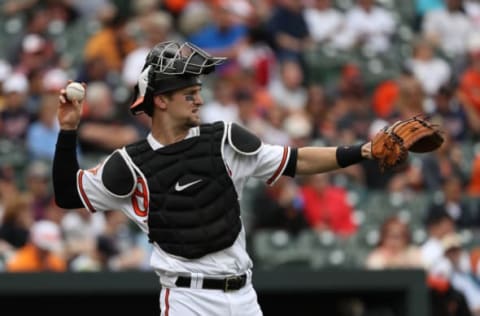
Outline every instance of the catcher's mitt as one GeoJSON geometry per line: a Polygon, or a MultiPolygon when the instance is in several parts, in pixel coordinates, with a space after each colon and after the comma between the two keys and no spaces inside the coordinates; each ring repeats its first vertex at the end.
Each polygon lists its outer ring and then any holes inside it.
{"type": "Polygon", "coordinates": [[[434,151],[440,147],[444,140],[443,134],[438,125],[430,123],[425,116],[416,116],[409,119],[398,121],[392,125],[384,128],[373,137],[371,144],[372,157],[378,161],[380,168],[382,172],[386,170],[391,169],[401,164],[407,160],[409,151],[419,153],[424,153],[434,151]]]}

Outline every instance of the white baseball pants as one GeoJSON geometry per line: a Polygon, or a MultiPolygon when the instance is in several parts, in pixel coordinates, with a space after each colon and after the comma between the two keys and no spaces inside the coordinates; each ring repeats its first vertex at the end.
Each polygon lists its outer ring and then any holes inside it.
{"type": "Polygon", "coordinates": [[[251,283],[247,283],[242,289],[225,292],[221,290],[189,288],[178,287],[172,288],[162,288],[160,295],[160,308],[161,312],[160,316],[261,316],[263,315],[257,300],[256,292],[251,283]]]}

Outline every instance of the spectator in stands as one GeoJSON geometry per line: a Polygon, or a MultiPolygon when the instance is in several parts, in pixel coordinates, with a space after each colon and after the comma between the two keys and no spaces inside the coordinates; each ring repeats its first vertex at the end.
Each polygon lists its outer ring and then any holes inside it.
{"type": "Polygon", "coordinates": [[[277,5],[266,23],[266,27],[270,37],[270,41],[278,59],[282,61],[286,59],[294,59],[303,66],[303,59],[302,57],[303,51],[312,47],[314,43],[310,37],[308,26],[304,16],[304,9],[301,1],[293,0],[279,0],[277,5]]]}
{"type": "MultiPolygon", "coordinates": [[[[204,28],[211,22],[212,16],[212,12],[208,4],[202,1],[189,1],[185,6],[182,11],[176,19],[176,28],[181,34],[187,38],[194,34],[199,30],[204,28]]],[[[171,13],[173,11],[168,11],[171,13]]]]}
{"type": "Polygon", "coordinates": [[[472,136],[472,132],[476,130],[480,131],[480,121],[476,122],[480,116],[476,117],[473,115],[468,115],[468,112],[464,109],[466,108],[459,100],[455,93],[456,88],[451,84],[448,84],[441,86],[433,98],[435,112],[432,113],[432,121],[440,125],[451,137],[453,141],[457,142],[466,140],[472,136]]]}
{"type": "MultiPolygon", "coordinates": [[[[470,310],[473,316],[480,316],[480,284],[471,273],[470,269],[467,271],[463,268],[465,255],[469,260],[468,254],[462,244],[461,237],[457,234],[448,234],[441,240],[444,253],[444,259],[440,261],[442,267],[438,267],[433,273],[448,279],[456,290],[463,294],[470,310]]],[[[471,264],[468,260],[466,264],[471,264]]]]}
{"type": "Polygon", "coordinates": [[[343,188],[334,186],[330,182],[330,176],[326,174],[316,174],[318,175],[309,176],[301,186],[301,193],[304,203],[305,216],[310,228],[318,232],[325,231],[329,231],[340,236],[346,237],[354,234],[357,230],[357,225],[354,220],[353,215],[353,207],[349,202],[347,196],[347,191],[343,188]]]}
{"type": "Polygon", "coordinates": [[[380,235],[378,244],[369,254],[366,260],[366,267],[370,269],[409,268],[415,268],[419,269],[424,267],[423,261],[419,247],[418,247],[412,243],[410,227],[397,216],[391,216],[384,221],[380,228],[380,235]]]}
{"type": "Polygon", "coordinates": [[[97,236],[96,249],[99,262],[102,269],[118,271],[136,269],[140,269],[145,261],[145,252],[143,248],[137,244],[135,237],[135,233],[128,224],[126,216],[122,212],[113,211],[105,213],[105,230],[97,236]]]}
{"type": "Polygon", "coordinates": [[[3,59],[0,59],[0,110],[1,112],[4,108],[4,102],[5,102],[3,94],[3,85],[7,78],[9,78],[12,72],[12,67],[9,62],[3,59]]]}
{"type": "Polygon", "coordinates": [[[335,40],[339,32],[341,32],[344,26],[345,19],[344,14],[333,6],[331,0],[314,0],[311,6],[306,8],[304,11],[304,15],[307,26],[312,39],[317,44],[335,46],[335,40]]]}
{"type": "Polygon", "coordinates": [[[418,79],[413,76],[402,76],[397,80],[398,86],[398,94],[395,105],[395,110],[391,115],[389,119],[391,120],[402,119],[406,119],[418,114],[427,112],[424,107],[425,103],[425,92],[421,83],[418,79]]]}
{"type": "Polygon", "coordinates": [[[442,185],[447,178],[454,177],[462,178],[462,183],[466,183],[468,178],[463,168],[463,158],[461,150],[458,143],[453,142],[449,134],[445,133],[444,136],[444,142],[439,149],[430,155],[420,157],[421,166],[424,180],[425,189],[431,191],[437,191],[441,190],[442,185]]]}
{"type": "MultiPolygon", "coordinates": [[[[26,44],[26,36],[34,34],[40,36],[41,39],[46,40],[43,43],[48,45],[50,49],[53,48],[53,42],[48,39],[47,40],[48,28],[50,21],[50,15],[48,9],[45,8],[31,1],[26,1],[30,7],[21,9],[25,19],[25,26],[20,29],[18,34],[10,39],[8,47],[6,47],[8,60],[13,66],[17,66],[20,62],[24,48],[24,44],[26,44]]],[[[27,50],[33,46],[26,45],[27,50]]],[[[8,1],[12,3],[14,2],[18,3],[18,1],[8,1]]]]}
{"type": "Polygon", "coordinates": [[[304,73],[301,65],[298,61],[289,59],[291,60],[283,60],[279,65],[278,77],[271,81],[268,89],[276,104],[289,112],[296,111],[304,111],[307,100],[307,90],[303,84],[304,78],[304,73]]]}
{"type": "Polygon", "coordinates": [[[29,241],[21,248],[16,251],[6,262],[6,272],[40,272],[44,271],[57,272],[65,272],[67,268],[66,261],[61,257],[62,245],[62,240],[60,228],[54,223],[50,221],[46,221],[42,220],[34,223],[31,227],[29,235],[29,241]]]}
{"type": "Polygon", "coordinates": [[[325,123],[325,119],[327,114],[327,110],[330,106],[328,98],[326,94],[325,90],[322,85],[318,84],[310,84],[307,89],[307,99],[306,103],[305,110],[313,126],[313,130],[312,135],[313,138],[324,138],[326,134],[331,133],[332,127],[325,123]]]}
{"type": "Polygon", "coordinates": [[[451,216],[455,223],[456,227],[460,229],[467,228],[480,228],[480,220],[479,215],[476,214],[476,210],[470,208],[470,204],[466,203],[466,201],[462,199],[462,194],[465,190],[465,186],[460,178],[454,176],[446,178],[442,186],[442,200],[434,200],[429,206],[427,215],[433,213],[439,213],[446,212],[451,216]]]}
{"type": "Polygon", "coordinates": [[[5,104],[4,109],[0,114],[0,138],[6,139],[12,142],[16,142],[23,145],[28,129],[29,125],[31,121],[31,117],[26,108],[26,99],[28,95],[29,84],[27,79],[24,75],[17,73],[10,76],[4,83],[3,90],[5,97],[5,104]]]}
{"type": "Polygon", "coordinates": [[[138,27],[140,28],[138,42],[138,46],[132,51],[126,55],[122,70],[122,77],[123,81],[129,88],[133,88],[137,82],[146,57],[151,48],[157,43],[165,41],[170,37],[173,25],[172,16],[167,12],[159,10],[152,12],[144,17],[144,18],[137,21],[138,27]]]}
{"type": "Polygon", "coordinates": [[[53,159],[57,135],[59,128],[58,122],[56,116],[57,107],[53,99],[56,97],[49,95],[43,95],[38,115],[38,120],[29,125],[26,138],[26,144],[31,160],[39,160],[52,161],[53,159]]]}
{"type": "Polygon", "coordinates": [[[238,118],[241,125],[246,127],[258,136],[265,142],[274,139],[282,144],[289,144],[290,140],[286,133],[273,128],[261,115],[255,102],[254,96],[249,90],[238,90],[235,94],[235,102],[238,106],[238,118]]]}
{"type": "Polygon", "coordinates": [[[303,200],[300,190],[296,182],[291,179],[284,177],[280,177],[274,186],[262,186],[254,195],[252,202],[253,207],[252,212],[254,214],[252,226],[253,230],[264,229],[284,229],[290,233],[295,234],[309,227],[304,217],[303,200]]]}
{"type": "MultiPolygon", "coordinates": [[[[259,113],[257,113],[255,104],[254,97],[250,91],[240,89],[235,92],[234,96],[235,102],[238,106],[238,121],[241,125],[246,127],[250,129],[255,133],[260,133],[265,125],[265,121],[261,118],[259,113]]],[[[258,135],[259,137],[262,135],[258,135]]]]}
{"type": "Polygon", "coordinates": [[[28,77],[32,76],[36,73],[41,73],[53,65],[55,61],[55,52],[53,43],[48,41],[45,37],[35,33],[31,33],[26,35],[23,39],[21,48],[20,57],[18,64],[15,64],[15,71],[23,74],[28,77]]]}
{"type": "Polygon", "coordinates": [[[416,33],[420,30],[423,20],[424,17],[428,12],[439,9],[443,9],[445,6],[444,0],[415,0],[415,14],[414,29],[416,33]]]}
{"type": "Polygon", "coordinates": [[[284,128],[285,119],[288,115],[287,110],[279,106],[275,105],[268,109],[262,117],[265,121],[265,125],[259,129],[256,130],[262,138],[263,141],[267,143],[273,141],[287,146],[291,144],[292,140],[289,134],[284,128]]]}
{"type": "Polygon", "coordinates": [[[14,168],[8,164],[0,165],[0,226],[1,224],[1,219],[4,213],[5,205],[8,201],[10,199],[17,196],[19,193],[19,188],[17,187],[14,168]]]}
{"type": "Polygon", "coordinates": [[[213,94],[212,99],[200,108],[200,116],[203,122],[209,123],[222,120],[237,122],[239,121],[238,112],[238,107],[234,99],[235,90],[231,80],[220,77],[213,83],[213,94]]]}
{"type": "Polygon", "coordinates": [[[163,7],[170,11],[175,18],[176,20],[180,16],[182,12],[188,8],[188,6],[191,2],[195,2],[196,1],[186,0],[164,0],[166,1],[162,1],[162,3],[163,7]]]}
{"type": "Polygon", "coordinates": [[[389,79],[381,82],[374,87],[372,94],[372,102],[373,110],[376,116],[381,119],[386,119],[390,117],[394,111],[395,106],[395,102],[397,101],[399,90],[397,78],[393,79],[389,79]]]}
{"type": "Polygon", "coordinates": [[[391,37],[395,30],[395,21],[391,13],[385,9],[375,4],[375,0],[357,0],[356,5],[346,11],[345,20],[345,26],[344,31],[337,35],[336,41],[339,46],[348,50],[358,48],[367,50],[374,54],[385,53],[390,49],[391,43],[391,37]]]}
{"type": "Polygon", "coordinates": [[[28,242],[29,230],[34,221],[33,215],[30,207],[31,203],[30,199],[24,194],[17,194],[6,201],[4,210],[0,226],[0,240],[7,243],[10,249],[13,250],[23,247],[28,242]]]}
{"type": "Polygon", "coordinates": [[[84,60],[82,65],[77,76],[76,81],[88,83],[102,81],[106,83],[113,88],[114,84],[114,80],[110,79],[115,76],[112,76],[107,64],[103,57],[93,57],[87,60],[84,60]]]}
{"type": "Polygon", "coordinates": [[[235,6],[235,1],[228,0],[224,1],[218,1],[211,6],[211,10],[212,16],[207,25],[187,36],[188,41],[215,55],[224,56],[229,58],[228,62],[219,68],[221,73],[231,70],[231,68],[236,69],[234,66],[239,53],[245,48],[247,41],[247,28],[243,14],[236,11],[235,6]]]}
{"type": "Polygon", "coordinates": [[[96,242],[98,237],[105,229],[105,217],[103,213],[97,213],[93,214],[83,209],[81,210],[74,210],[68,211],[62,210],[64,215],[60,223],[64,238],[65,246],[65,254],[68,264],[69,270],[76,271],[98,271],[102,269],[96,242]]]}
{"type": "Polygon", "coordinates": [[[436,56],[433,47],[429,42],[422,38],[420,38],[415,42],[412,55],[407,61],[407,66],[413,74],[420,82],[426,95],[431,96],[435,95],[441,86],[449,82],[451,75],[451,70],[449,65],[445,60],[440,57],[436,56]]]}
{"type": "Polygon", "coordinates": [[[253,77],[253,81],[251,84],[261,87],[262,89],[267,88],[274,75],[274,71],[278,61],[272,48],[268,44],[268,35],[264,29],[262,24],[259,22],[249,26],[246,45],[239,53],[237,57],[238,63],[241,70],[245,75],[249,71],[253,77]]]}
{"type": "Polygon", "coordinates": [[[480,3],[476,0],[465,0],[464,7],[467,14],[475,28],[478,29],[479,26],[480,28],[480,3]]]}
{"type": "Polygon", "coordinates": [[[336,98],[333,106],[329,111],[329,117],[331,118],[337,132],[337,137],[342,134],[349,134],[349,136],[354,141],[357,139],[365,139],[368,135],[368,129],[373,117],[371,112],[367,90],[364,84],[362,73],[358,65],[353,63],[348,63],[343,66],[341,72],[337,85],[336,98]]]}
{"type": "Polygon", "coordinates": [[[31,161],[26,168],[24,179],[26,192],[31,200],[31,211],[35,220],[45,219],[47,210],[48,209],[52,199],[52,193],[50,185],[50,176],[51,164],[40,160],[31,161]]]}
{"type": "Polygon", "coordinates": [[[41,4],[48,10],[49,16],[49,25],[51,33],[55,33],[59,32],[58,29],[62,30],[78,20],[80,13],[75,6],[74,2],[66,1],[47,1],[41,4]],[[53,24],[56,27],[52,27],[53,24]]]}
{"type": "Polygon", "coordinates": [[[40,85],[40,89],[42,94],[53,95],[60,89],[65,86],[68,82],[68,74],[66,70],[60,67],[52,67],[44,72],[42,75],[42,80],[40,85]]]}
{"type": "Polygon", "coordinates": [[[447,56],[451,58],[462,58],[466,51],[466,45],[469,34],[473,31],[473,26],[469,18],[466,14],[463,8],[463,0],[445,0],[446,7],[430,11],[424,16],[423,23],[421,27],[421,32],[424,37],[434,45],[434,47],[438,48],[447,56]]]}
{"type": "MultiPolygon", "coordinates": [[[[242,68],[235,76],[231,77],[235,83],[236,91],[243,91],[248,93],[252,95],[255,105],[255,112],[264,118],[267,116],[270,109],[276,107],[275,101],[268,88],[268,85],[258,85],[258,79],[257,74],[254,70],[246,68],[242,68]]],[[[270,85],[271,79],[277,75],[274,71],[270,76],[272,77],[267,81],[270,85]]]]}
{"type": "Polygon", "coordinates": [[[98,59],[102,62],[104,62],[109,72],[116,74],[120,74],[125,57],[137,46],[133,40],[126,31],[126,19],[119,14],[118,10],[115,6],[112,5],[103,7],[99,14],[99,20],[102,24],[101,29],[88,38],[84,51],[85,64],[98,59]]]}
{"type": "Polygon", "coordinates": [[[282,129],[286,131],[290,138],[290,142],[291,146],[296,147],[301,147],[310,145],[311,137],[313,129],[313,126],[306,112],[299,112],[291,113],[285,118],[282,129]]]}
{"type": "Polygon", "coordinates": [[[441,316],[472,316],[471,312],[466,299],[463,293],[454,288],[449,280],[442,276],[433,276],[429,275],[427,278],[427,285],[429,290],[430,308],[430,315],[441,316]]]}
{"type": "Polygon", "coordinates": [[[478,246],[473,246],[473,248],[469,250],[470,254],[470,259],[472,271],[473,276],[474,276],[478,279],[476,280],[480,280],[480,246],[476,245],[478,246]]]}
{"type": "Polygon", "coordinates": [[[459,96],[461,101],[464,105],[466,112],[477,117],[477,119],[480,115],[480,96],[478,92],[480,88],[480,31],[471,35],[468,42],[468,52],[469,64],[466,70],[460,75],[459,96]],[[475,111],[469,111],[469,109],[475,109],[475,111]]]}
{"type": "Polygon", "coordinates": [[[434,212],[426,214],[425,223],[428,239],[421,245],[422,259],[428,272],[435,272],[441,264],[440,262],[443,257],[444,249],[442,244],[442,240],[444,237],[456,232],[455,222],[449,214],[445,212],[434,212]]]}
{"type": "Polygon", "coordinates": [[[471,173],[470,180],[469,180],[467,192],[469,196],[478,198],[479,196],[480,198],[480,154],[476,154],[472,162],[471,173]]]}

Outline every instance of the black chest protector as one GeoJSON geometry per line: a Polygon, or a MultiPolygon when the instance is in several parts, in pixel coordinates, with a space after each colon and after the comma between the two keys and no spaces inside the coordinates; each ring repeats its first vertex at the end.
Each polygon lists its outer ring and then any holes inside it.
{"type": "Polygon", "coordinates": [[[221,150],[225,126],[223,122],[200,125],[200,135],[182,141],[156,150],[152,149],[146,139],[128,146],[126,149],[133,162],[139,167],[147,180],[149,192],[149,203],[148,224],[150,241],[157,243],[163,250],[171,254],[191,259],[198,258],[210,253],[224,249],[232,245],[236,239],[241,229],[240,208],[236,191],[223,161],[221,150]]]}

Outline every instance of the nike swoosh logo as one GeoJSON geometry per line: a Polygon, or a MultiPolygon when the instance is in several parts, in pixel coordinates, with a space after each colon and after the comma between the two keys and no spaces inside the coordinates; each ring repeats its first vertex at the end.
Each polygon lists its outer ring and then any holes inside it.
{"type": "Polygon", "coordinates": [[[177,182],[175,186],[175,190],[180,192],[181,191],[182,191],[191,186],[202,181],[201,179],[182,185],[179,184],[181,183],[177,182]]]}

